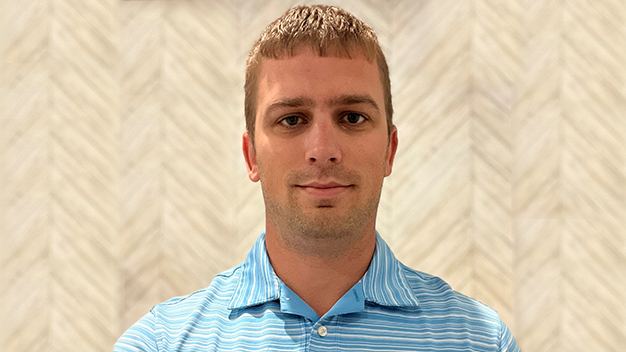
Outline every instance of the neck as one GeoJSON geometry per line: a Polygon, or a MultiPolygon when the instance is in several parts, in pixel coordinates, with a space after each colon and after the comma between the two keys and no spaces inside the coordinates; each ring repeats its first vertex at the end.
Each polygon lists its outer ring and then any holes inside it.
{"type": "Polygon", "coordinates": [[[274,227],[268,224],[266,231],[266,249],[273,268],[280,279],[303,300],[321,317],[351,288],[356,284],[367,271],[375,249],[376,239],[373,225],[360,239],[348,246],[337,243],[333,240],[321,239],[311,239],[311,249],[305,253],[295,250],[288,245],[274,227]]]}

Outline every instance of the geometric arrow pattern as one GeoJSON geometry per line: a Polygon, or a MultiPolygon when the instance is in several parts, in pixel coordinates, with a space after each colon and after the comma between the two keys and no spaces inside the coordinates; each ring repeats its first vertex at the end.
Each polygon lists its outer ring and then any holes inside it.
{"type": "Polygon", "coordinates": [[[392,175],[389,180],[386,196],[392,198],[382,205],[388,207],[390,234],[380,233],[388,239],[397,256],[408,266],[444,277],[459,290],[472,293],[474,288],[472,255],[473,248],[472,228],[473,224],[471,174],[472,170],[471,129],[472,131],[470,57],[467,53],[471,47],[470,2],[448,1],[444,4],[435,1],[425,2],[407,2],[399,2],[392,10],[391,17],[393,21],[389,59],[394,101],[394,122],[398,128],[400,142],[392,175]]]}
{"type": "MultiPolygon", "coordinates": [[[[184,295],[208,285],[214,275],[241,262],[264,226],[264,207],[259,185],[248,181],[240,150],[243,119],[243,73],[248,51],[264,27],[291,6],[317,1],[265,0],[261,1],[183,0],[176,1],[36,0],[0,4],[0,178],[0,351],[109,351],[116,338],[154,305],[176,295],[184,295]]],[[[400,144],[392,176],[385,180],[376,227],[399,259],[409,266],[442,277],[456,289],[495,308],[514,333],[523,351],[624,351],[626,344],[626,6],[622,0],[470,0],[344,0],[323,2],[343,7],[374,27],[388,59],[400,144]]]]}
{"type": "Polygon", "coordinates": [[[115,338],[119,306],[122,292],[119,277],[120,183],[118,142],[119,124],[119,94],[117,90],[117,14],[115,1],[86,2],[75,0],[51,2],[53,9],[48,42],[47,62],[50,66],[51,87],[49,93],[49,129],[48,162],[50,203],[48,207],[50,282],[48,302],[51,310],[48,326],[48,341],[44,346],[54,350],[90,350],[107,345],[115,338]]]}
{"type": "Polygon", "coordinates": [[[514,133],[513,145],[512,184],[513,196],[512,201],[514,241],[514,298],[513,302],[518,342],[528,351],[567,351],[563,347],[564,336],[562,329],[563,319],[562,292],[563,287],[562,258],[562,221],[563,215],[561,203],[562,152],[561,143],[562,104],[560,100],[562,89],[562,60],[561,19],[563,14],[561,1],[546,1],[521,8],[518,19],[527,21],[522,29],[523,47],[517,51],[520,69],[516,82],[515,107],[512,114],[514,133]]]}
{"type": "Polygon", "coordinates": [[[123,299],[119,318],[122,325],[130,325],[151,308],[154,302],[166,299],[165,282],[163,277],[164,255],[162,220],[164,202],[163,191],[164,166],[163,155],[164,147],[162,143],[164,125],[163,96],[160,88],[163,81],[162,73],[163,51],[161,46],[163,35],[163,25],[162,18],[165,10],[162,2],[125,2],[120,9],[121,27],[120,43],[121,137],[121,147],[124,152],[121,156],[121,233],[122,237],[120,262],[123,266],[123,299]]]}
{"type": "Polygon", "coordinates": [[[588,6],[586,2],[565,2],[563,12],[563,60],[562,97],[563,101],[562,144],[563,161],[562,168],[562,204],[564,213],[562,254],[563,292],[563,335],[570,338],[564,340],[563,349],[569,349],[622,351],[626,346],[626,306],[624,294],[626,287],[626,5],[621,1],[608,1],[588,6]]]}

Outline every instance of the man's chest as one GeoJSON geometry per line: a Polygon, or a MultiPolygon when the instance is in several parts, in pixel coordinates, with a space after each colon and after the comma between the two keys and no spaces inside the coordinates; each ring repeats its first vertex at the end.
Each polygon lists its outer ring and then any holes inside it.
{"type": "Polygon", "coordinates": [[[433,324],[427,320],[381,314],[355,313],[322,318],[315,322],[300,316],[286,314],[274,309],[249,313],[232,314],[228,317],[204,316],[192,320],[176,332],[158,334],[160,349],[171,351],[306,351],[314,352],[333,351],[496,351],[496,341],[491,338],[474,334],[462,326],[441,322],[433,324]]]}

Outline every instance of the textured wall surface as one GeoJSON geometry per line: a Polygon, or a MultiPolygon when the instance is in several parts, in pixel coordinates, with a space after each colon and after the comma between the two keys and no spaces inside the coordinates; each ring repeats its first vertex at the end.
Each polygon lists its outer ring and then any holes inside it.
{"type": "MultiPolygon", "coordinates": [[[[109,351],[117,337],[156,303],[207,286],[215,274],[239,263],[263,228],[264,213],[260,187],[248,181],[240,148],[243,123],[243,71],[247,52],[263,28],[297,1],[196,0],[192,1],[32,0],[0,2],[0,351],[109,351]]],[[[626,3],[622,0],[380,0],[342,1],[332,1],[357,15],[376,30],[389,62],[400,145],[393,175],[385,181],[377,228],[405,265],[443,277],[455,288],[495,308],[511,328],[524,351],[625,351],[626,343],[626,3]]]]}

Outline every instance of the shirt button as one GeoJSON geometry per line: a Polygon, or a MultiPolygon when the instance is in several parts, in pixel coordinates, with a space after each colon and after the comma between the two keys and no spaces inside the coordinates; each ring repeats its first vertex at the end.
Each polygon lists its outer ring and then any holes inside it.
{"type": "Polygon", "coordinates": [[[318,327],[317,331],[319,336],[324,337],[327,335],[327,328],[324,326],[322,325],[318,327]]]}

